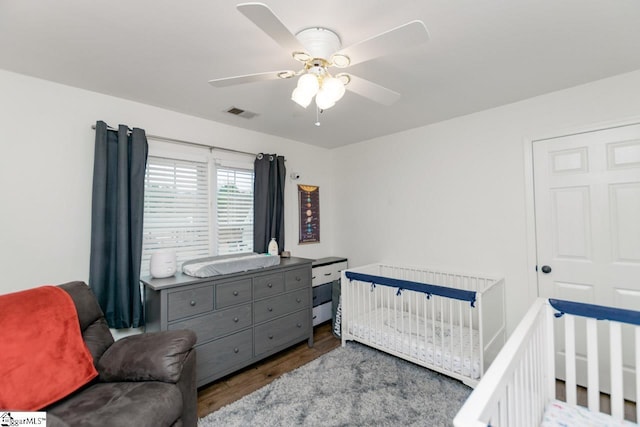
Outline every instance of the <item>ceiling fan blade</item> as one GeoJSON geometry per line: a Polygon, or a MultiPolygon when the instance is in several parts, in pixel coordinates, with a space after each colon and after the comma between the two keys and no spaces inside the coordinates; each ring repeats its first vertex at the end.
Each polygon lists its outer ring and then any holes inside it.
{"type": "Polygon", "coordinates": [[[285,70],[287,71],[275,71],[252,74],[231,77],[208,80],[210,84],[216,87],[224,87],[243,84],[257,82],[261,81],[276,80],[281,79],[279,76],[280,73],[288,73],[292,76],[295,75],[293,71],[285,70]]]}
{"type": "Polygon", "coordinates": [[[360,63],[388,54],[406,47],[412,46],[424,43],[428,40],[429,36],[427,29],[422,21],[415,20],[367,39],[336,52],[350,57],[350,65],[354,65],[360,63]]]}
{"type": "Polygon", "coordinates": [[[399,93],[362,78],[349,74],[350,78],[349,83],[344,87],[348,90],[362,96],[381,104],[389,106],[396,102],[401,96],[399,93]]]}
{"type": "Polygon", "coordinates": [[[275,41],[289,52],[304,52],[305,50],[299,41],[280,20],[266,4],[254,2],[249,3],[242,3],[237,5],[238,10],[275,41]]]}

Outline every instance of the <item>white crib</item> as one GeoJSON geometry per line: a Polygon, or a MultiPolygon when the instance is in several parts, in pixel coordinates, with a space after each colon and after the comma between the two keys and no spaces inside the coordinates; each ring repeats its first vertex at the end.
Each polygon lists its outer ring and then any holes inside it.
{"type": "Polygon", "coordinates": [[[374,264],[343,271],[341,284],[342,346],[351,339],[463,381],[472,387],[476,385],[505,342],[504,280],[474,275],[438,271],[422,268],[374,264]]]}
{"type": "MultiPolygon", "coordinates": [[[[627,390],[631,390],[630,395],[640,396],[640,371],[636,368],[640,363],[640,312],[566,301],[538,298],[517,327],[491,366],[454,419],[455,427],[569,425],[605,425],[609,426],[636,425],[624,420],[623,376],[627,374],[627,390]],[[577,405],[576,364],[584,363],[587,370],[587,408],[577,405]],[[598,350],[598,337],[604,334],[609,336],[609,369],[605,370],[611,379],[604,384],[604,374],[599,372],[599,362],[605,359],[598,350]],[[566,384],[566,403],[556,400],[556,371],[562,371],[566,384]],[[602,388],[610,390],[611,415],[603,414],[600,407],[600,392],[602,388]],[[554,329],[564,333],[562,358],[556,363],[554,329]],[[586,358],[576,354],[576,340],[583,332],[586,337],[586,358]],[[623,358],[623,340],[635,345],[635,356],[623,358]],[[577,323],[583,324],[584,328],[576,328],[577,323]]],[[[636,405],[636,419],[640,419],[640,408],[636,405]]]]}

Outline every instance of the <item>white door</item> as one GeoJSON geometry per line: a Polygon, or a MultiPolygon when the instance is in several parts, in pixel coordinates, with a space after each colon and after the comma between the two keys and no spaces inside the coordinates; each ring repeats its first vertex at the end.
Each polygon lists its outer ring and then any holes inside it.
{"type": "MultiPolygon", "coordinates": [[[[540,296],[640,310],[640,124],[635,124],[537,141],[533,143],[538,290],[540,296]]],[[[578,383],[586,385],[586,361],[578,361],[578,383]]],[[[634,400],[633,380],[625,374],[625,396],[634,400]]],[[[599,357],[605,364],[608,359],[607,342],[600,341],[599,357]]],[[[584,336],[579,337],[575,350],[584,357],[586,348],[584,336]]],[[[608,391],[609,375],[601,368],[601,384],[604,391],[608,391]]],[[[624,350],[624,360],[631,362],[633,354],[631,346],[624,350]]],[[[557,335],[556,343],[562,351],[564,338],[561,333],[557,335]]],[[[557,364],[558,375],[564,379],[563,366],[557,364]]],[[[633,342],[630,335],[626,341],[633,342]]]]}

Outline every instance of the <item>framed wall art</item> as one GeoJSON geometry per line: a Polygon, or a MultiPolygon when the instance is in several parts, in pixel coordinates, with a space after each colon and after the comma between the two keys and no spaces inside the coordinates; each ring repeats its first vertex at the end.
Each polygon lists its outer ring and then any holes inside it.
{"type": "Polygon", "coordinates": [[[308,185],[298,185],[299,211],[299,244],[320,243],[320,217],[319,194],[319,187],[308,185]]]}

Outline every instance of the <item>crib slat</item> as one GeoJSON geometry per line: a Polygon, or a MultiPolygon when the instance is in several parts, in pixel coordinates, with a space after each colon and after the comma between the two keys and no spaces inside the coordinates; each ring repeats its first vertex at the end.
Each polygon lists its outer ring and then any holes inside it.
{"type": "Polygon", "coordinates": [[[621,324],[617,322],[610,322],[609,326],[610,336],[610,360],[611,378],[611,415],[616,419],[621,421],[624,417],[623,380],[622,349],[621,324]]]}
{"type": "MultiPolygon", "coordinates": [[[[502,396],[501,395],[499,410],[499,415],[498,420],[499,418],[499,424],[498,425],[506,426],[508,421],[508,417],[507,416],[508,412],[507,403],[508,397],[506,391],[505,392],[502,396]]],[[[493,423],[490,424],[493,425],[493,423]]]]}
{"type": "Polygon", "coordinates": [[[532,396],[537,396],[537,379],[536,375],[537,369],[537,357],[538,351],[534,347],[530,345],[529,348],[529,355],[530,363],[528,367],[528,388],[529,392],[532,397],[528,405],[528,418],[530,421],[535,420],[537,412],[537,400],[532,396]]]}
{"type": "Polygon", "coordinates": [[[423,333],[424,339],[423,343],[424,347],[424,355],[421,359],[426,363],[428,360],[428,354],[427,356],[428,348],[428,332],[427,328],[428,320],[428,308],[426,295],[423,299],[423,333]]]}
{"type": "MultiPolygon", "coordinates": [[[[531,388],[530,377],[531,355],[530,350],[532,349],[528,346],[525,350],[524,354],[523,377],[523,382],[522,386],[524,390],[526,390],[525,396],[532,394],[531,388]]],[[[530,413],[531,409],[531,402],[523,403],[523,421],[522,425],[530,425],[527,421],[531,419],[530,413]]]]}
{"type": "Polygon", "coordinates": [[[452,314],[453,308],[453,300],[449,298],[449,320],[448,324],[449,334],[450,339],[449,340],[449,352],[450,366],[449,368],[453,373],[454,369],[454,356],[453,345],[454,341],[453,324],[453,312],[452,314]]]}
{"type": "MultiPolygon", "coordinates": [[[[534,394],[537,398],[535,404],[535,414],[542,414],[544,410],[545,403],[541,397],[544,396],[544,359],[545,355],[537,349],[544,349],[544,330],[542,327],[538,327],[535,332],[532,346],[536,351],[534,352],[535,356],[535,369],[534,373],[535,383],[534,394]]],[[[536,415],[536,423],[540,423],[541,419],[536,415]]]]}
{"type": "MultiPolygon", "coordinates": [[[[468,322],[468,327],[470,332],[469,337],[469,344],[470,352],[469,350],[470,370],[470,376],[473,376],[473,363],[475,355],[473,343],[473,316],[472,309],[470,305],[467,306],[468,322]]],[[[484,373],[483,360],[481,356],[479,359],[480,366],[479,371],[481,377],[484,373]]],[[[482,355],[484,349],[480,349],[480,355],[482,355]]],[[[479,342],[482,342],[482,338],[478,337],[479,342]]],[[[483,331],[478,330],[478,335],[483,331]]]]}
{"type": "Polygon", "coordinates": [[[444,338],[444,314],[445,316],[444,307],[444,298],[438,297],[440,304],[440,310],[439,314],[440,320],[440,343],[439,347],[441,355],[441,361],[440,366],[444,368],[445,366],[445,359],[444,355],[445,351],[444,338]]]}
{"type": "Polygon", "coordinates": [[[575,319],[573,315],[564,314],[565,321],[565,372],[566,402],[572,405],[577,405],[576,386],[576,366],[575,343],[575,319]]]}
{"type": "Polygon", "coordinates": [[[513,426],[517,425],[516,422],[515,415],[519,408],[515,397],[514,388],[517,387],[515,383],[515,375],[512,384],[508,384],[507,393],[508,393],[507,398],[509,408],[507,411],[507,421],[506,426],[513,426]]]}
{"type": "Polygon", "coordinates": [[[555,333],[553,321],[553,310],[550,305],[547,304],[538,316],[543,315],[545,319],[541,320],[537,319],[545,324],[545,334],[546,346],[545,344],[546,352],[544,366],[547,373],[546,380],[544,385],[546,389],[547,396],[556,398],[556,381],[555,358],[555,333]]]}
{"type": "Polygon", "coordinates": [[[599,396],[600,392],[599,379],[598,341],[597,330],[597,320],[590,317],[587,321],[587,347],[588,391],[588,408],[592,411],[599,412],[599,396]]]}
{"type": "Polygon", "coordinates": [[[435,313],[436,311],[435,301],[435,297],[432,297],[430,301],[431,301],[431,314],[432,318],[431,325],[431,329],[432,347],[431,345],[432,351],[432,360],[434,365],[437,365],[436,356],[437,343],[435,331],[436,319],[435,313]]]}

